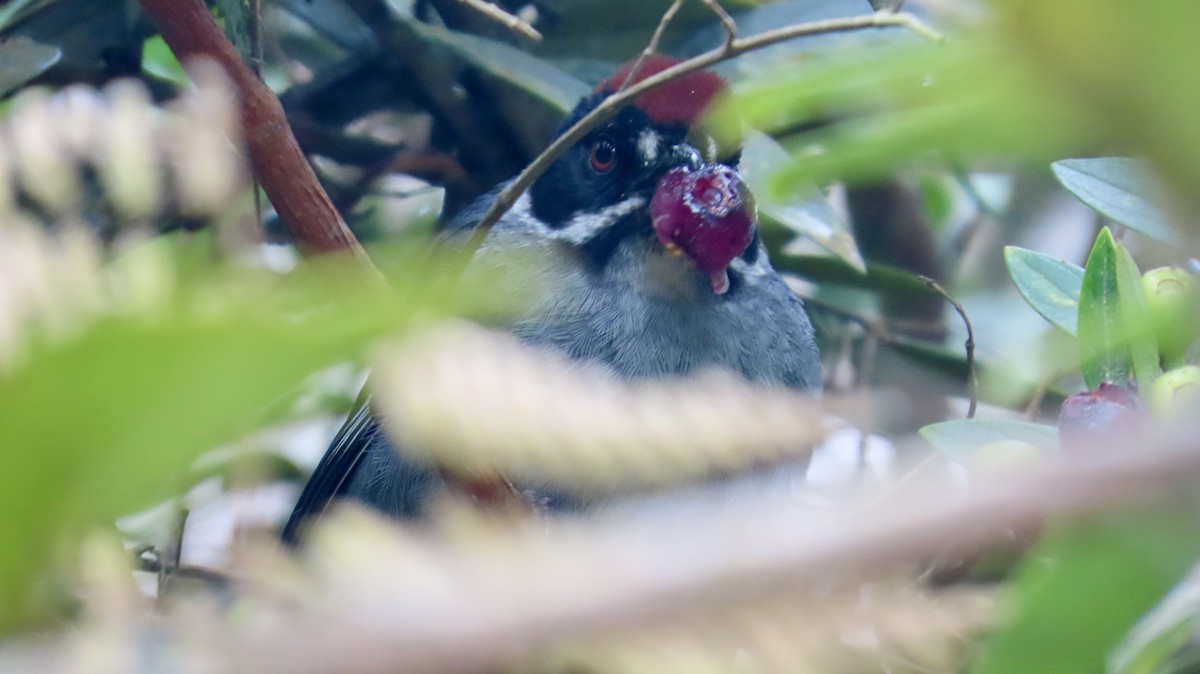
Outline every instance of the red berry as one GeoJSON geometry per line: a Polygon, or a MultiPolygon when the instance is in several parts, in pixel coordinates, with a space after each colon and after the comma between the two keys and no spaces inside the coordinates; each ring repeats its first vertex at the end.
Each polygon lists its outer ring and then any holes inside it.
{"type": "Polygon", "coordinates": [[[1110,445],[1134,440],[1142,424],[1143,416],[1141,405],[1136,393],[1132,389],[1108,383],[1102,383],[1096,390],[1072,395],[1065,400],[1060,411],[1059,424],[1060,443],[1064,453],[1078,455],[1088,451],[1094,445],[1110,445]]]}
{"type": "Polygon", "coordinates": [[[673,169],[665,174],[658,184],[650,205],[650,211],[657,237],[667,250],[685,254],[700,271],[709,274],[714,292],[720,295],[728,290],[729,283],[726,271],[730,263],[744,252],[752,240],[756,217],[755,203],[752,195],[736,171],[722,164],[707,164],[694,171],[681,167],[673,169]]]}

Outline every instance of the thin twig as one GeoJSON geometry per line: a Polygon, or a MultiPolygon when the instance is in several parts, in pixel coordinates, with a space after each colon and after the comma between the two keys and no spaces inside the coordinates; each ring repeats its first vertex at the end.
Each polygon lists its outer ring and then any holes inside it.
{"type": "Polygon", "coordinates": [[[485,0],[457,0],[462,4],[471,8],[488,18],[499,23],[505,27],[538,43],[543,40],[543,35],[527,22],[496,5],[485,0]]]}
{"type": "Polygon", "coordinates": [[[941,295],[956,311],[965,325],[967,336],[964,344],[965,348],[970,396],[969,406],[967,414],[968,419],[973,418],[976,414],[978,399],[978,381],[975,364],[975,345],[973,327],[963,306],[957,301],[938,283],[932,278],[925,276],[918,276],[926,285],[941,295]]]}
{"type": "Polygon", "coordinates": [[[942,35],[911,14],[882,12],[868,15],[796,24],[734,40],[720,47],[679,63],[610,96],[555,140],[504,189],[481,219],[472,240],[473,245],[480,243],[488,230],[514,204],[521,194],[559,158],[592,130],[612,117],[624,106],[648,91],[689,74],[749,52],[801,37],[882,27],[904,27],[933,41],[942,41],[942,35]]]}
{"type": "Polygon", "coordinates": [[[722,25],[725,35],[725,48],[730,49],[737,36],[737,29],[736,24],[733,19],[723,7],[719,4],[718,0],[701,0],[716,16],[722,25]]]}
{"type": "Polygon", "coordinates": [[[667,27],[681,8],[685,0],[675,0],[661,17],[657,26],[650,40],[633,65],[618,89],[618,92],[624,91],[636,78],[646,60],[656,52],[667,27]]]}

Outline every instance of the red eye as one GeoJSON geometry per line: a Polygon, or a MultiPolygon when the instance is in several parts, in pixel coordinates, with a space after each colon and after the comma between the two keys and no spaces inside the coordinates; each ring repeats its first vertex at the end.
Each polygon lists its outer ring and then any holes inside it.
{"type": "Polygon", "coordinates": [[[617,160],[617,152],[615,147],[612,142],[606,139],[600,139],[593,146],[590,163],[593,170],[598,173],[606,173],[610,171],[615,167],[617,160]]]}

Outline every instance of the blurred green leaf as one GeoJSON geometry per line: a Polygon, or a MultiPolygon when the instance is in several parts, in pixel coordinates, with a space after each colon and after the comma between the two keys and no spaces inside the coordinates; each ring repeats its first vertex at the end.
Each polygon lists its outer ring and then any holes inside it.
{"type": "Polygon", "coordinates": [[[1080,521],[1051,532],[1028,554],[1016,574],[1007,625],[988,641],[973,674],[1011,674],[1050,671],[1060,674],[1092,674],[1103,670],[1106,654],[1141,615],[1183,575],[1200,552],[1194,502],[1174,508],[1080,521]]]}
{"type": "Polygon", "coordinates": [[[62,56],[61,50],[56,47],[42,44],[22,36],[17,36],[0,42],[0,96],[6,96],[16,89],[36,78],[59,62],[62,56]]]}
{"type": "Polygon", "coordinates": [[[112,309],[69,337],[36,341],[16,365],[0,372],[0,525],[6,533],[5,552],[0,557],[0,633],[14,628],[34,614],[34,579],[44,572],[64,534],[146,506],[172,494],[196,455],[253,431],[275,403],[308,373],[359,354],[372,339],[452,314],[491,311],[473,279],[461,287],[439,281],[439,270],[452,268],[450,260],[420,251],[375,251],[376,258],[405,269],[406,277],[394,278],[394,292],[366,286],[337,259],[307,265],[284,277],[257,270],[216,267],[181,236],[153,240],[125,254],[105,270],[115,282],[112,309]]]}
{"type": "Polygon", "coordinates": [[[1103,120],[1112,144],[1150,158],[1158,171],[1176,190],[1177,197],[1193,198],[1195,185],[1200,184],[1200,87],[1195,86],[1195,73],[1200,71],[1200,50],[1196,49],[1196,26],[1200,26],[1200,3],[1175,0],[1144,0],[1134,3],[1117,0],[1058,0],[1049,3],[1032,0],[993,0],[998,11],[1000,33],[1012,48],[1036,58],[1043,76],[1050,79],[1056,89],[1087,107],[1087,116],[1103,120]]]}
{"type": "Polygon", "coordinates": [[[144,41],[142,53],[142,70],[146,73],[172,82],[178,86],[186,86],[189,81],[187,74],[161,36],[156,35],[144,41]]]}
{"type": "Polygon", "coordinates": [[[813,241],[860,272],[865,273],[866,267],[848,225],[833,209],[824,195],[811,183],[795,185],[790,194],[775,197],[765,186],[773,168],[788,160],[788,155],[773,139],[762,133],[752,131],[746,135],[740,167],[747,184],[755,195],[764,194],[756,200],[761,216],[813,241]]]}
{"type": "Polygon", "coordinates": [[[274,0],[274,4],[300,18],[339,47],[354,54],[366,55],[378,49],[378,41],[372,30],[359,19],[352,9],[339,0],[274,0]]]}
{"type": "Polygon", "coordinates": [[[778,68],[748,84],[715,117],[726,134],[736,129],[740,117],[764,131],[803,130],[784,144],[794,158],[776,174],[772,184],[777,191],[798,180],[814,180],[819,184],[836,179],[860,180],[885,175],[918,158],[957,158],[963,155],[1014,157],[1047,162],[1080,147],[1099,132],[1094,120],[1041,76],[1036,62],[983,34],[970,34],[943,45],[878,48],[808,68],[778,68]],[[819,126],[815,122],[834,120],[834,124],[819,126]]]}
{"type": "Polygon", "coordinates": [[[449,50],[483,72],[534,98],[550,108],[558,115],[564,115],[572,109],[580,98],[590,93],[591,87],[544,61],[507,44],[485,38],[412,21],[411,25],[424,39],[449,50]]]}
{"type": "Polygon", "coordinates": [[[1136,381],[1140,390],[1149,391],[1160,374],[1158,346],[1140,271],[1128,250],[1123,244],[1117,243],[1117,267],[1121,322],[1130,354],[1130,359],[1136,381]]]}
{"type": "Polygon", "coordinates": [[[1085,271],[1076,265],[1033,251],[1014,246],[1004,248],[1005,261],[1010,275],[1019,292],[1034,310],[1048,321],[1071,335],[1076,335],[1079,310],[1079,299],[1085,271]]]}
{"type": "Polygon", "coordinates": [[[254,56],[251,52],[251,8],[248,0],[214,0],[214,4],[218,14],[221,18],[225,35],[237,50],[244,60],[251,63],[254,56]]]}
{"type": "Polygon", "coordinates": [[[1193,567],[1191,573],[1161,602],[1138,622],[1136,626],[1111,653],[1106,671],[1112,674],[1178,674],[1195,670],[1196,654],[1177,656],[1200,632],[1200,568],[1193,567]]]}
{"type": "Polygon", "coordinates": [[[38,0],[9,0],[0,10],[0,31],[6,30],[16,17],[24,10],[38,0]]]}
{"type": "Polygon", "coordinates": [[[1078,321],[1078,339],[1084,380],[1089,389],[1095,389],[1100,383],[1107,382],[1123,386],[1129,384],[1132,373],[1132,366],[1121,309],[1117,264],[1117,245],[1108,228],[1104,228],[1097,238],[1087,260],[1080,295],[1078,321]]]}
{"type": "Polygon", "coordinates": [[[1161,211],[1147,199],[1154,190],[1147,174],[1149,167],[1143,162],[1128,158],[1108,157],[1103,158],[1059,160],[1052,164],[1053,173],[1063,186],[1087,205],[1118,223],[1161,242],[1177,247],[1182,242],[1161,211]]]}
{"type": "Polygon", "coordinates": [[[958,462],[966,463],[977,450],[992,443],[1008,441],[1024,442],[1037,447],[1043,454],[1054,455],[1058,453],[1058,429],[1053,426],[1006,419],[963,419],[930,424],[920,429],[920,434],[939,451],[958,462]]]}

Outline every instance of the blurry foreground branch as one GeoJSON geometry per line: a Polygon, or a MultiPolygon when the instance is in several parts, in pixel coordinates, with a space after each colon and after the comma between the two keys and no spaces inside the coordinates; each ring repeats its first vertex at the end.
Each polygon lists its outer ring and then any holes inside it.
{"type": "Polygon", "coordinates": [[[644,624],[737,597],[745,600],[775,596],[804,582],[857,582],[861,577],[950,554],[971,552],[1008,536],[1011,530],[1129,503],[1157,499],[1195,483],[1200,474],[1200,451],[1191,443],[1184,449],[1097,454],[1085,461],[1057,464],[1029,472],[972,475],[970,491],[950,479],[909,486],[884,498],[835,511],[797,511],[780,493],[761,490],[745,494],[738,504],[719,503],[664,512],[614,514],[589,524],[565,523],[475,531],[472,540],[440,541],[409,533],[377,531],[378,536],[363,537],[364,529],[344,519],[318,529],[315,554],[331,584],[300,618],[231,634],[230,660],[257,672],[388,671],[489,671],[519,655],[545,649],[563,638],[644,624]]]}

